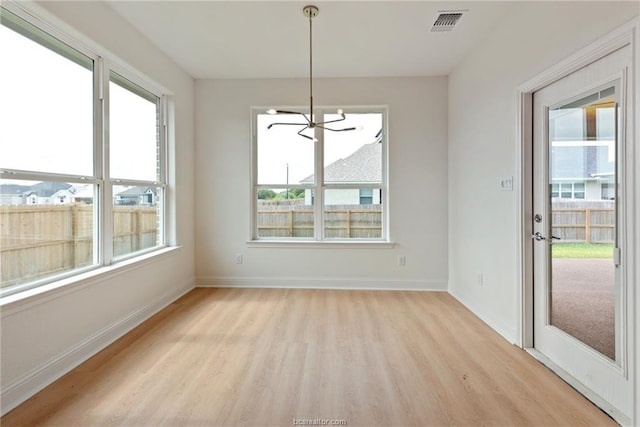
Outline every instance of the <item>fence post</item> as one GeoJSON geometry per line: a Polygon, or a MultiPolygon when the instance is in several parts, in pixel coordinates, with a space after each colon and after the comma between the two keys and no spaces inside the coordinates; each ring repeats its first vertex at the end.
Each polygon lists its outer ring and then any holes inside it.
{"type": "Polygon", "coordinates": [[[585,239],[586,243],[591,243],[591,236],[590,217],[590,210],[589,208],[585,208],[585,239]]]}
{"type": "Polygon", "coordinates": [[[351,210],[348,210],[346,211],[347,215],[347,221],[346,219],[347,227],[347,237],[350,238],[351,238],[351,218],[350,220],[351,214],[351,210]]]}
{"type": "Polygon", "coordinates": [[[142,247],[142,236],[143,232],[142,221],[142,213],[140,209],[138,208],[135,213],[135,218],[136,242],[135,249],[136,251],[141,249],[142,247]]]}
{"type": "Polygon", "coordinates": [[[289,212],[289,237],[293,237],[294,227],[294,221],[293,214],[294,212],[292,208],[289,212]]]}
{"type": "Polygon", "coordinates": [[[71,208],[71,233],[72,245],[71,264],[75,269],[77,266],[77,255],[76,253],[78,249],[79,222],[79,204],[74,203],[71,208]]]}

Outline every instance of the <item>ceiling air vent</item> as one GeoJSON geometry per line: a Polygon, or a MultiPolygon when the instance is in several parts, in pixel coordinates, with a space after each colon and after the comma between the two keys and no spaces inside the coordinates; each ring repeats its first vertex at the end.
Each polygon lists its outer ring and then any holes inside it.
{"type": "Polygon", "coordinates": [[[440,32],[451,31],[455,26],[463,15],[465,11],[439,11],[439,14],[434,23],[431,29],[432,32],[440,32]]]}

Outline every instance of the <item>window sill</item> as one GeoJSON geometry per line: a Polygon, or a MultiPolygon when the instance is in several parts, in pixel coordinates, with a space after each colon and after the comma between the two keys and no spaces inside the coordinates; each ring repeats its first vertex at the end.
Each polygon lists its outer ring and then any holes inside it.
{"type": "Polygon", "coordinates": [[[2,308],[2,318],[29,307],[40,304],[86,287],[134,270],[142,266],[159,261],[180,251],[181,246],[163,248],[107,266],[98,267],[92,270],[13,294],[0,298],[0,308],[2,308]]]}
{"type": "Polygon", "coordinates": [[[246,242],[247,247],[252,248],[305,248],[342,249],[350,249],[354,248],[361,249],[365,248],[366,249],[391,249],[395,247],[395,243],[386,241],[322,241],[302,240],[298,241],[288,240],[255,240],[246,242]]]}

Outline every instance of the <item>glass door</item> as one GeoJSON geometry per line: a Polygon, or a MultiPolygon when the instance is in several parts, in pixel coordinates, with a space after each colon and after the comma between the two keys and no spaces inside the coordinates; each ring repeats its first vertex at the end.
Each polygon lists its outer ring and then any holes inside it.
{"type": "Polygon", "coordinates": [[[625,223],[620,212],[624,212],[623,136],[625,88],[623,71],[629,60],[631,49],[623,48],[555,82],[533,94],[533,201],[532,222],[534,347],[549,367],[605,409],[630,416],[632,405],[632,384],[628,377],[627,345],[630,327],[623,274],[625,266],[621,261],[625,223]]]}

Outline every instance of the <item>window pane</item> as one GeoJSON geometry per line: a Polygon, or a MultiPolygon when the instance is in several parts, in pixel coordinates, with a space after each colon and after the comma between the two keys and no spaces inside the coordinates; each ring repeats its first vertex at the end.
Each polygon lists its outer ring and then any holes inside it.
{"type": "Polygon", "coordinates": [[[616,125],[615,114],[615,109],[612,105],[612,107],[596,108],[597,122],[597,140],[615,140],[616,125]]]}
{"type": "Polygon", "coordinates": [[[158,181],[159,161],[159,125],[158,121],[159,99],[133,83],[129,82],[119,75],[112,73],[109,88],[110,101],[109,116],[110,174],[112,178],[152,181],[158,181]]]}
{"type": "Polygon", "coordinates": [[[274,189],[260,188],[257,193],[257,237],[262,238],[312,238],[314,234],[314,200],[312,190],[296,188],[274,189]]]}
{"type": "Polygon", "coordinates": [[[550,133],[550,139],[553,141],[580,141],[585,139],[585,135],[584,122],[585,124],[584,111],[582,108],[565,108],[549,111],[550,133]]]}
{"type": "MultiPolygon", "coordinates": [[[[378,113],[370,114],[347,114],[345,120],[327,126],[334,129],[340,129],[354,127],[359,130],[344,132],[335,132],[325,131],[324,136],[324,183],[382,183],[382,146],[381,142],[382,128],[382,114],[378,113]]],[[[324,121],[338,120],[341,116],[337,114],[325,114],[324,121]]]]}
{"type": "Polygon", "coordinates": [[[0,180],[0,256],[1,274],[0,287],[4,289],[8,287],[59,274],[95,264],[94,248],[94,221],[95,215],[93,202],[97,186],[90,184],[77,184],[62,182],[42,182],[18,180],[0,180]]]}
{"type": "Polygon", "coordinates": [[[162,191],[162,187],[120,186],[114,186],[113,229],[113,256],[118,257],[160,245],[161,232],[160,211],[162,191]]]}
{"type": "Polygon", "coordinates": [[[93,176],[93,87],[92,60],[69,47],[21,21],[13,15],[9,22],[10,13],[2,10],[3,19],[0,28],[0,45],[2,49],[2,65],[0,69],[0,167],[4,168],[87,176],[93,176]],[[39,41],[38,43],[6,27],[9,23],[13,28],[20,27],[21,33],[39,41]]]}
{"type": "Polygon", "coordinates": [[[361,205],[372,204],[373,202],[373,189],[361,189],[360,192],[360,203],[361,205]]]}
{"type": "Polygon", "coordinates": [[[329,239],[333,238],[344,239],[356,238],[361,239],[373,238],[377,239],[382,237],[382,189],[366,189],[350,188],[352,189],[325,189],[324,194],[324,237],[329,239]],[[366,191],[371,190],[371,202],[362,203],[361,192],[366,191]]]}
{"type": "MultiPolygon", "coordinates": [[[[266,114],[257,114],[257,184],[275,184],[284,185],[305,183],[309,184],[314,182],[314,141],[301,137],[297,134],[298,126],[274,126],[268,130],[270,124],[282,122],[287,123],[291,122],[296,123],[304,121],[302,117],[295,115],[278,114],[274,115],[266,114]]],[[[301,122],[300,129],[305,126],[301,122]]]]}

